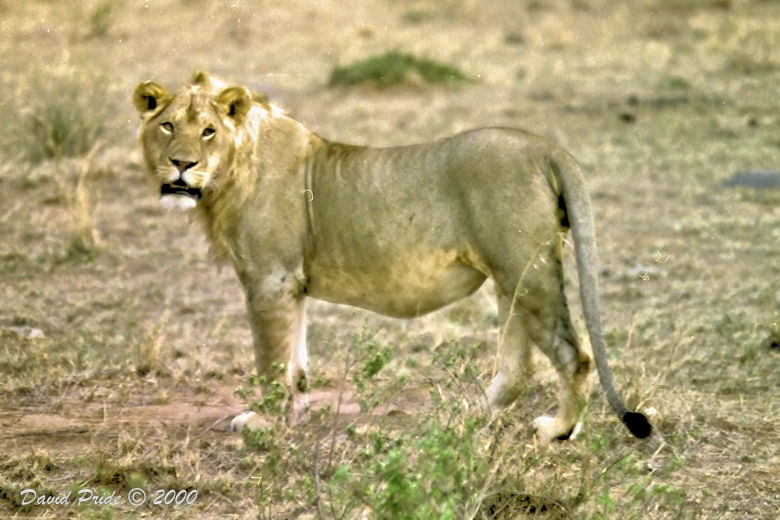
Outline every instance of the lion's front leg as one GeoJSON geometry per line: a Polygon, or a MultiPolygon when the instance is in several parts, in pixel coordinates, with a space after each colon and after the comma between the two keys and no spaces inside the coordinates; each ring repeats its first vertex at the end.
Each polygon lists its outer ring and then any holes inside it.
{"type": "Polygon", "coordinates": [[[259,309],[250,309],[250,322],[252,327],[256,366],[259,375],[270,383],[282,378],[291,395],[306,390],[306,370],[307,358],[304,303],[304,299],[285,299],[259,309]]]}
{"type": "MultiPolygon", "coordinates": [[[[265,395],[274,383],[282,381],[288,393],[287,416],[289,422],[294,422],[298,411],[305,406],[306,374],[307,358],[305,312],[305,299],[296,293],[293,288],[282,283],[280,288],[278,281],[269,289],[269,283],[258,285],[259,289],[254,287],[247,288],[247,308],[252,331],[256,365],[258,373],[261,377],[261,389],[265,395]]],[[[266,424],[265,419],[252,411],[235,417],[231,423],[231,430],[240,430],[244,427],[257,428],[266,424]]]]}

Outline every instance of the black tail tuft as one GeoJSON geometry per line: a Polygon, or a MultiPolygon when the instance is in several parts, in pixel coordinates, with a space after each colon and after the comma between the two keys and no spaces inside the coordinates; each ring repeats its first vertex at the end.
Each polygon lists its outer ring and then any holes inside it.
{"type": "Polygon", "coordinates": [[[641,413],[628,411],[623,415],[622,420],[633,435],[641,439],[648,437],[652,432],[652,427],[645,415],[641,413]]]}

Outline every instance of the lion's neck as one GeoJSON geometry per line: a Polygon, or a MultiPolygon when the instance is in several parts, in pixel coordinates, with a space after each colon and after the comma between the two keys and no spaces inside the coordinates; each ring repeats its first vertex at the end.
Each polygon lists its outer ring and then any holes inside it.
{"type": "Polygon", "coordinates": [[[215,200],[202,202],[196,209],[199,218],[211,247],[211,253],[217,261],[227,261],[234,258],[238,253],[237,249],[230,237],[236,235],[230,231],[235,227],[235,218],[238,208],[231,208],[224,196],[215,200]]]}
{"type": "Polygon", "coordinates": [[[247,199],[253,190],[249,188],[253,184],[247,170],[252,169],[252,156],[239,151],[230,158],[230,165],[223,173],[218,185],[218,189],[204,193],[204,197],[197,207],[199,217],[211,246],[211,251],[216,260],[223,261],[234,259],[238,253],[235,240],[230,237],[236,237],[235,228],[247,199]]]}
{"type": "Polygon", "coordinates": [[[295,120],[284,115],[276,114],[271,118],[266,114],[252,125],[248,125],[246,134],[242,136],[241,144],[230,159],[230,166],[222,175],[216,190],[206,193],[198,207],[199,216],[211,245],[214,256],[218,259],[236,261],[242,258],[239,228],[246,217],[248,209],[254,212],[261,206],[275,207],[280,204],[286,207],[277,207],[277,211],[294,211],[291,207],[300,204],[303,213],[304,199],[313,195],[306,191],[307,187],[305,163],[313,148],[324,146],[324,141],[295,120]],[[290,194],[291,200],[283,196],[277,201],[260,201],[263,193],[290,194]],[[301,197],[295,202],[293,193],[301,197]]]}

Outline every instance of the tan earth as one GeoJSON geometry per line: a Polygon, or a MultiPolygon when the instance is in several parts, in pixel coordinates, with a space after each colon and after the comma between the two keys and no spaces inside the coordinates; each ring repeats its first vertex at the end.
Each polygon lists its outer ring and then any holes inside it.
{"type": "MultiPolygon", "coordinates": [[[[364,1],[185,0],[52,2],[0,0],[0,116],[2,127],[0,178],[0,518],[378,518],[414,516],[468,518],[772,518],[780,508],[780,425],[777,393],[780,358],[771,344],[780,324],[780,190],[727,185],[736,172],[779,171],[780,4],[764,0],[579,0],[468,2],[422,0],[364,1]],[[138,119],[130,97],[136,83],[150,78],[174,88],[199,68],[263,92],[309,127],[331,140],[386,146],[428,141],[480,126],[516,126],[549,137],[575,154],[586,173],[596,218],[605,331],[612,370],[630,405],[647,413],[658,431],[649,441],[633,441],[594,393],[581,438],[541,449],[528,426],[532,418],[555,409],[555,386],[544,363],[516,406],[492,427],[470,431],[471,401],[490,380],[498,332],[492,287],[420,320],[399,321],[344,307],[315,302],[308,311],[313,413],[295,429],[286,429],[272,413],[265,437],[247,438],[226,432],[227,418],[257,399],[249,328],[241,288],[231,269],[213,266],[203,234],[182,217],[159,208],[155,187],[144,179],[135,142],[138,119]],[[428,85],[419,76],[393,88],[327,86],[332,69],[396,49],[455,66],[474,81],[452,85],[428,85]],[[25,488],[53,496],[86,488],[123,496],[120,506],[22,505],[25,488]],[[132,489],[199,491],[190,506],[132,507],[126,497],[132,489]],[[40,144],[53,136],[55,127],[69,133],[76,158],[49,153],[40,144]],[[382,472],[402,458],[401,480],[382,472]],[[387,363],[372,379],[364,373],[377,359],[387,363]]],[[[576,290],[573,264],[566,264],[570,302],[576,290]]]]}

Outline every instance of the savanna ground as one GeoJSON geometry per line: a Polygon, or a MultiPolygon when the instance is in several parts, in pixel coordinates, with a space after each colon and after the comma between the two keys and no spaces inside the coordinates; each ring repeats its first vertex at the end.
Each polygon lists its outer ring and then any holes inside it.
{"type": "Polygon", "coordinates": [[[0,120],[4,129],[0,152],[0,516],[4,518],[525,518],[774,518],[780,508],[780,355],[777,349],[780,295],[780,190],[724,186],[735,172],[780,169],[780,5],[770,0],[579,0],[475,2],[400,0],[381,2],[204,0],[61,2],[0,0],[0,120]],[[134,141],[137,118],[129,99],[136,82],[151,78],[177,87],[198,68],[267,93],[315,131],[335,140],[387,145],[429,140],[475,126],[514,125],[551,137],[575,153],[588,175],[599,235],[604,320],[616,381],[630,403],[649,415],[657,432],[645,442],[630,437],[595,390],[582,437],[545,448],[536,445],[528,423],[555,406],[554,380],[544,363],[516,406],[490,427],[472,402],[491,377],[497,320],[489,285],[466,301],[414,321],[393,321],[360,310],[313,302],[309,311],[314,412],[295,429],[284,429],[274,396],[257,401],[250,338],[241,289],[230,269],[213,267],[203,236],[186,217],[159,209],[154,186],[144,179],[134,141]],[[329,86],[334,68],[395,50],[454,66],[471,80],[431,85],[419,70],[394,85],[329,86]],[[226,419],[248,403],[266,411],[272,426],[252,436],[226,433],[226,419]],[[127,494],[133,489],[198,492],[191,505],[130,506],[127,494]],[[70,496],[71,505],[24,505],[24,488],[52,497],[70,496]],[[116,505],[74,504],[83,490],[123,499],[116,505]]]}

